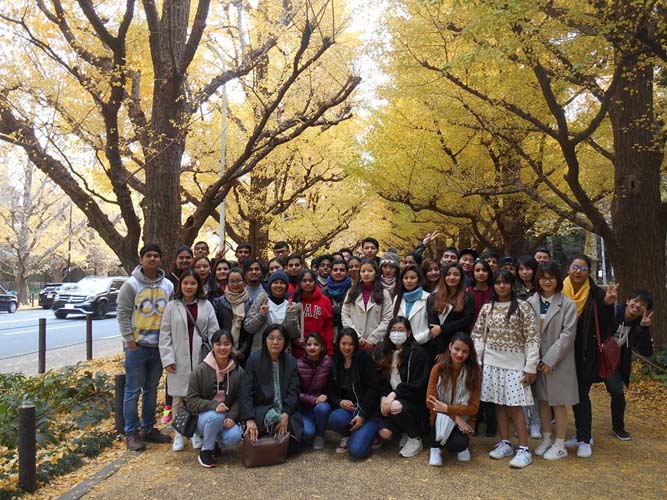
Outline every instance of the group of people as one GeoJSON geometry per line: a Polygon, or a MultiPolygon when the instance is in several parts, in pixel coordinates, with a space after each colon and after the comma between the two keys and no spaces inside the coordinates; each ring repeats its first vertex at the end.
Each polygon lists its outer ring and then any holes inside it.
{"type": "MultiPolygon", "coordinates": [[[[360,257],[348,249],[314,258],[310,267],[282,241],[274,246],[275,257],[266,263],[253,257],[250,245],[238,245],[235,262],[220,255],[211,263],[206,242],[178,248],[171,272],[162,271],[160,247],[150,244],[140,249],[140,263],[118,293],[118,320],[124,341],[126,382],[124,401],[125,433],[128,450],[143,450],[146,442],[169,443],[172,439],[155,428],[157,389],[163,370],[167,373],[164,423],[183,405],[198,418],[192,442],[202,466],[214,468],[219,450],[262,435],[290,433],[290,451],[306,446],[322,450],[327,429],[341,436],[335,452],[363,459],[384,442],[397,442],[400,456],[413,457],[430,447],[429,465],[442,466],[444,450],[462,461],[470,460],[469,441],[484,424],[487,436],[500,436],[489,456],[499,460],[511,456],[510,467],[524,468],[538,455],[549,461],[568,457],[568,444],[583,458],[592,456],[590,387],[603,381],[611,397],[612,431],[621,440],[631,439],[624,425],[624,386],[629,383],[633,347],[646,356],[652,355],[651,325],[654,301],[647,290],[633,291],[625,304],[616,304],[616,287],[600,288],[590,276],[591,263],[587,255],[574,255],[565,274],[544,249],[517,259],[448,246],[438,261],[422,257],[435,232],[401,260],[393,248],[379,256],[379,243],[372,237],[362,241],[360,257]],[[621,348],[620,363],[610,376],[599,378],[598,345],[612,336],[621,348]],[[573,408],[577,436],[567,441],[568,406],[573,408]],[[512,447],[511,422],[518,439],[518,448],[512,447]],[[141,420],[137,415],[138,397],[143,391],[141,420]],[[528,436],[540,440],[531,453],[528,436]]],[[[175,432],[172,450],[184,450],[186,438],[175,432]]]]}

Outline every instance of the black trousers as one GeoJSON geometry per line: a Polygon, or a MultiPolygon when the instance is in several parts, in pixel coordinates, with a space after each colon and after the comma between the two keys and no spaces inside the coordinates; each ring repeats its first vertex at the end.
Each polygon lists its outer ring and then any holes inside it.
{"type": "Polygon", "coordinates": [[[411,438],[415,438],[420,436],[420,413],[421,409],[411,402],[403,400],[397,400],[403,405],[403,410],[398,414],[390,414],[386,417],[382,416],[382,421],[380,429],[384,428],[391,430],[394,436],[402,434],[404,431],[411,438]]]}
{"type": "Polygon", "coordinates": [[[612,428],[617,431],[621,431],[625,430],[624,421],[624,415],[626,404],[624,393],[624,383],[618,367],[610,376],[604,379],[604,382],[607,390],[611,397],[610,408],[611,406],[612,428]]]}
{"type": "Polygon", "coordinates": [[[432,447],[438,447],[446,449],[449,453],[458,453],[463,451],[469,447],[469,437],[459,430],[458,426],[454,426],[452,431],[444,446],[443,446],[435,440],[435,425],[432,425],[431,436],[432,447]]]}

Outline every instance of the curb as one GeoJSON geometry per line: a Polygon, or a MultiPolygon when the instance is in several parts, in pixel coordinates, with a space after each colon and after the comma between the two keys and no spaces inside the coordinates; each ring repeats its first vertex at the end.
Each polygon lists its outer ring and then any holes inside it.
{"type": "Polygon", "coordinates": [[[136,452],[126,451],[124,454],[87,479],[75,486],[67,492],[60,496],[57,500],[78,500],[88,493],[89,493],[91,489],[104,481],[110,477],[115,473],[132,458],[136,456],[136,452]]]}

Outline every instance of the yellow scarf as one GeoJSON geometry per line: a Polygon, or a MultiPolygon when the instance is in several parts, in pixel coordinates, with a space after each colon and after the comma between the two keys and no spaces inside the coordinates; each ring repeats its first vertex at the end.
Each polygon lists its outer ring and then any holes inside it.
{"type": "Polygon", "coordinates": [[[590,292],[590,281],[586,280],[576,293],[575,292],[569,276],[564,279],[562,293],[567,297],[573,300],[576,304],[578,317],[580,317],[583,311],[590,292]]]}

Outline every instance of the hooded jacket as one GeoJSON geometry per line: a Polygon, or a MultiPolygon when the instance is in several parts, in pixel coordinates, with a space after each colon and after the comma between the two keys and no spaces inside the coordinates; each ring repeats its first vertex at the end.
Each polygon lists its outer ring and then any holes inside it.
{"type": "Polygon", "coordinates": [[[133,341],[142,346],[157,348],[162,315],[173,292],[174,288],[171,282],[165,278],[164,270],[158,269],[157,279],[153,280],[144,275],[142,266],[140,265],[134,269],[130,278],[122,286],[117,297],[117,318],[121,335],[125,343],[133,341]]]}
{"type": "MultiPolygon", "coordinates": [[[[324,296],[317,286],[311,295],[301,294],[301,300],[303,320],[303,332],[304,337],[311,333],[316,332],[320,334],[324,340],[328,355],[333,355],[333,313],[331,301],[328,297],[324,296]]],[[[302,349],[295,349],[295,357],[300,358],[303,353],[302,349]]]]}
{"type": "MultiPolygon", "coordinates": [[[[217,393],[217,382],[216,371],[213,367],[215,360],[213,353],[209,353],[203,362],[198,365],[190,375],[185,403],[188,410],[194,413],[202,413],[206,411],[214,411],[221,401],[214,399],[217,393]]],[[[234,369],[225,376],[225,403],[229,408],[226,417],[238,422],[240,415],[240,395],[243,371],[241,367],[237,365],[234,369]]]]}

